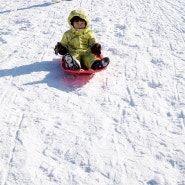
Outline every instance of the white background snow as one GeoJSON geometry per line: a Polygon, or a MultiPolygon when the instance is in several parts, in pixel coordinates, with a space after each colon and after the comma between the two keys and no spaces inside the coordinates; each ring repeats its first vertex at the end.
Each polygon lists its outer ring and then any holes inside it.
{"type": "Polygon", "coordinates": [[[48,0],[1,0],[0,7],[0,185],[7,185],[185,185],[185,0],[86,0],[62,1],[58,3],[54,3],[48,0]],[[69,28],[67,18],[71,10],[80,8],[87,10],[91,23],[91,27],[96,33],[98,39],[103,47],[103,55],[110,57],[111,63],[107,70],[92,76],[76,76],[65,73],[61,68],[60,63],[61,57],[54,54],[53,47],[61,38],[63,33],[69,28]]]}

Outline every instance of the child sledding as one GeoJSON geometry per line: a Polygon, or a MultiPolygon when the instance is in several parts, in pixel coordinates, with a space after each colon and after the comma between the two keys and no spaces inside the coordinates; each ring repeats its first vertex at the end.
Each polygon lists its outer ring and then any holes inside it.
{"type": "Polygon", "coordinates": [[[88,16],[86,12],[82,10],[73,10],[70,14],[68,18],[68,22],[70,26],[70,29],[64,33],[62,38],[60,42],[57,43],[54,49],[56,55],[61,54],[59,55],[63,55],[63,60],[65,64],[65,68],[71,70],[75,70],[75,71],[83,69],[86,70],[99,70],[107,67],[110,61],[108,57],[102,57],[101,52],[101,46],[98,42],[96,38],[95,33],[90,29],[89,28],[89,21],[88,16]]]}

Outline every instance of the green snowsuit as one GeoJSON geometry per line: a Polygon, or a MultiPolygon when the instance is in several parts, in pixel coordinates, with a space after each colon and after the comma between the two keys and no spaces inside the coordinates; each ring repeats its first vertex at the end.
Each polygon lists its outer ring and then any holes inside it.
{"type": "Polygon", "coordinates": [[[70,54],[71,54],[74,59],[80,62],[81,66],[89,69],[94,61],[97,60],[97,56],[96,58],[91,52],[91,48],[94,44],[98,43],[96,39],[95,33],[90,29],[89,28],[89,21],[88,16],[85,11],[81,10],[73,10],[70,14],[68,18],[68,22],[70,26],[70,29],[64,33],[64,34],[61,40],[61,44],[67,48],[69,53],[70,54]],[[85,20],[86,22],[86,26],[84,29],[80,29],[76,30],[71,24],[71,19],[75,16],[77,16],[85,20]]]}

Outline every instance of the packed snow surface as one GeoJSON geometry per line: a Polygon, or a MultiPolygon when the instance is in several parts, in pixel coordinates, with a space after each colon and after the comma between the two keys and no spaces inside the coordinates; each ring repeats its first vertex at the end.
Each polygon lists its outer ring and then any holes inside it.
{"type": "Polygon", "coordinates": [[[0,185],[7,185],[185,185],[185,0],[75,0],[71,1],[23,0],[1,0],[0,7],[0,185]],[[67,20],[70,11],[76,9],[83,9],[87,11],[91,22],[91,26],[103,48],[103,55],[109,57],[111,62],[106,71],[92,75],[73,75],[65,73],[60,66],[61,56],[56,56],[53,51],[54,46],[61,39],[62,35],[69,27],[67,20]]]}

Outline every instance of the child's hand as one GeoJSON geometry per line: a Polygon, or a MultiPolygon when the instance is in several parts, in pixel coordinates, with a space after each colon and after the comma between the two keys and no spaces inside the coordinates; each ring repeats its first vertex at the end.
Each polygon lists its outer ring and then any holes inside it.
{"type": "Polygon", "coordinates": [[[56,55],[58,55],[60,47],[61,47],[61,45],[58,41],[57,44],[55,46],[54,51],[56,55]]]}
{"type": "Polygon", "coordinates": [[[101,55],[101,45],[99,44],[95,44],[91,47],[91,51],[94,55],[95,54],[99,56],[101,55]]]}
{"type": "Polygon", "coordinates": [[[58,54],[58,53],[62,55],[64,55],[68,52],[66,47],[62,46],[62,45],[59,41],[55,46],[54,51],[57,56],[58,54]]]}

